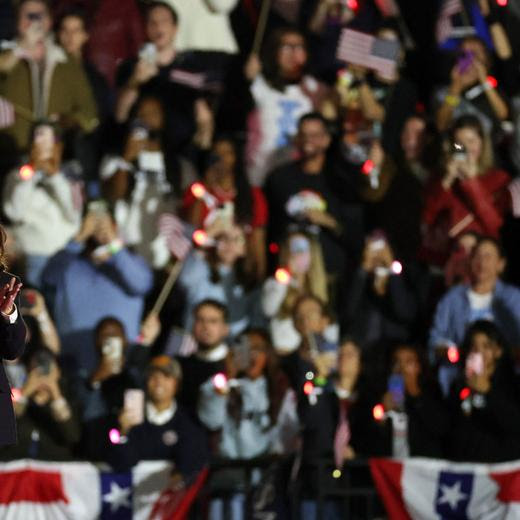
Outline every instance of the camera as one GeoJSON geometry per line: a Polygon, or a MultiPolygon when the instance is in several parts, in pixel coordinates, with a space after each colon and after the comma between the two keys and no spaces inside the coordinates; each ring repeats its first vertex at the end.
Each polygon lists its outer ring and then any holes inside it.
{"type": "Polygon", "coordinates": [[[466,161],[468,157],[466,149],[464,145],[459,143],[454,142],[452,146],[450,153],[451,153],[451,157],[456,161],[466,161]]]}

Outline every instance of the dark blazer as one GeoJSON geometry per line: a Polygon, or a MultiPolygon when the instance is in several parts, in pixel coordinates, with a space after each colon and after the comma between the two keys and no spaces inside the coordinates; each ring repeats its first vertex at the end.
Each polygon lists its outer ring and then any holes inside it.
{"type": "MultiPolygon", "coordinates": [[[[0,353],[1,359],[14,360],[22,354],[25,346],[26,332],[26,327],[20,313],[19,299],[16,303],[18,311],[18,317],[15,323],[11,324],[5,319],[0,316],[0,353]]],[[[2,361],[0,364],[0,445],[12,444],[16,443],[16,426],[14,413],[11,400],[10,387],[2,361]]],[[[13,275],[0,271],[0,287],[9,282],[13,275]]]]}

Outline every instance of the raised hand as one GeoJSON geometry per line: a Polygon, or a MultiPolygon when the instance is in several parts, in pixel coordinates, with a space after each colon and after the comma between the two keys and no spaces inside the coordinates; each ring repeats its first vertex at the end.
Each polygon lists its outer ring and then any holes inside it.
{"type": "Polygon", "coordinates": [[[17,283],[15,278],[13,276],[9,283],[0,288],[0,313],[5,315],[9,315],[13,312],[14,308],[14,302],[22,286],[22,283],[17,283]]]}

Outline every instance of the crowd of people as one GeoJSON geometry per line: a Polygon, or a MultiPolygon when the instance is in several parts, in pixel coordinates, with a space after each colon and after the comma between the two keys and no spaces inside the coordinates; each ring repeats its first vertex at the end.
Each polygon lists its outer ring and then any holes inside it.
{"type": "Polygon", "coordinates": [[[29,327],[28,345],[22,358],[6,363],[18,425],[18,445],[0,451],[1,459],[90,460],[125,470],[141,460],[172,459],[180,478],[190,479],[214,457],[245,460],[273,454],[295,456],[300,462],[297,476],[307,499],[317,495],[314,459],[329,458],[337,476],[352,458],[421,456],[479,463],[520,459],[520,278],[518,245],[520,205],[520,57],[514,52],[520,13],[493,0],[469,0],[461,3],[462,37],[441,39],[434,29],[447,24],[442,2],[301,0],[273,0],[262,45],[252,44],[263,2],[253,0],[19,0],[0,4],[0,174],[2,178],[1,220],[8,233],[5,255],[8,265],[24,282],[18,309],[29,327]],[[344,28],[375,36],[380,45],[398,42],[392,72],[338,59],[335,52],[344,28]],[[166,298],[162,288],[175,281],[166,298]]]}

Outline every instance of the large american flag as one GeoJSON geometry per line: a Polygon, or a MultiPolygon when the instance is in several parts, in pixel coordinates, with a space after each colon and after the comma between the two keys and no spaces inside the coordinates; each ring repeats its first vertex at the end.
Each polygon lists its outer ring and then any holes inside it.
{"type": "Polygon", "coordinates": [[[455,14],[461,13],[463,8],[461,0],[444,0],[441,6],[437,21],[436,30],[436,37],[439,44],[443,43],[451,37],[454,29],[452,18],[455,14]]]}
{"type": "Polygon", "coordinates": [[[390,78],[394,76],[397,65],[397,59],[399,55],[399,43],[396,41],[379,39],[371,35],[360,32],[350,29],[343,29],[336,53],[337,58],[346,62],[356,65],[360,65],[370,69],[376,70],[383,77],[390,78]]]}

